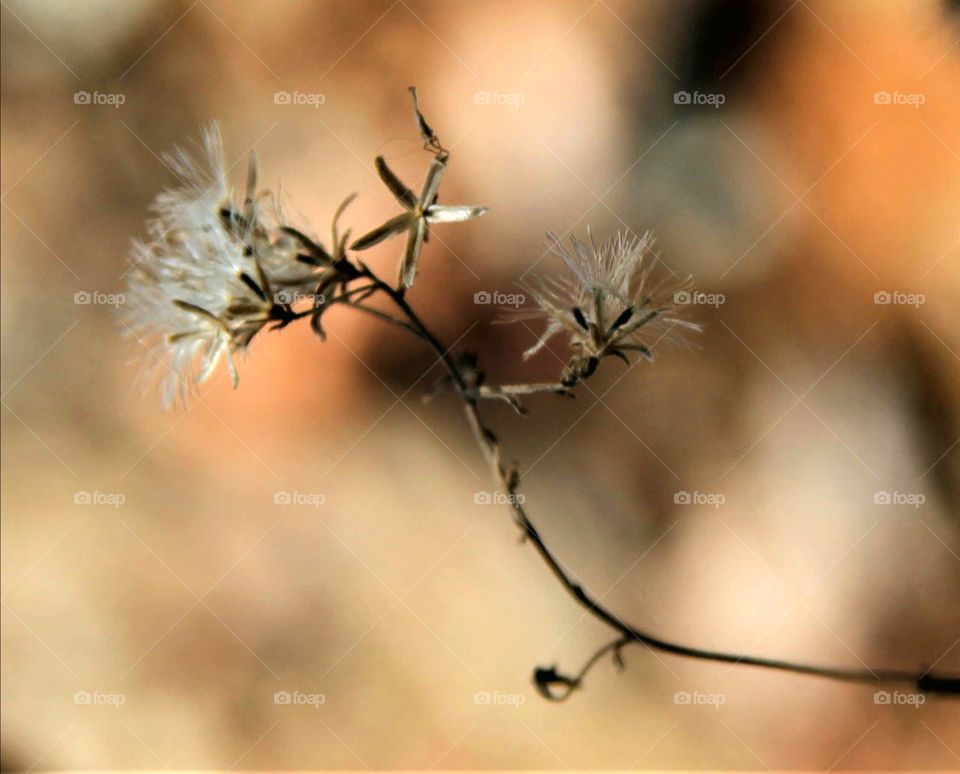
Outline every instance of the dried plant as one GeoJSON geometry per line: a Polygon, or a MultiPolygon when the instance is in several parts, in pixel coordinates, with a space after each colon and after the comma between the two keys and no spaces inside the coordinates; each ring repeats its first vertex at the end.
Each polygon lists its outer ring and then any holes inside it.
{"type": "Polygon", "coordinates": [[[431,348],[445,369],[444,387],[458,398],[517,527],[565,591],[615,635],[576,672],[568,675],[553,667],[535,669],[533,681],[546,699],[563,700],[580,687],[589,670],[607,654],[623,668],[622,649],[634,643],[684,657],[765,668],[860,683],[908,683],[921,691],[960,694],[960,678],[910,671],[832,668],[690,647],[661,639],[623,621],[574,578],[549,547],[528,514],[524,497],[518,496],[521,478],[518,466],[506,463],[496,434],[482,417],[481,406],[485,400],[503,400],[523,415],[527,411],[520,398],[544,392],[572,396],[578,384],[592,376],[606,357],[653,359],[655,344],[681,340],[684,332],[699,332],[699,325],[682,319],[672,301],[679,286],[652,279],[651,236],[622,233],[598,244],[589,232],[587,242],[547,234],[549,251],[564,264],[568,276],[543,276],[523,284],[536,305],[515,311],[513,317],[547,321],[542,337],[524,356],[536,355],[555,334],[566,333],[573,355],[554,383],[488,385],[475,354],[451,352],[410,305],[405,294],[416,278],[419,258],[431,225],[471,220],[488,212],[486,207],[440,205],[436,196],[450,156],[424,118],[412,87],[416,125],[431,158],[422,191],[417,195],[396,176],[382,156],[374,160],[378,175],[405,211],[352,242],[338,224],[353,196],[347,198],[334,215],[329,251],[318,239],[288,224],[275,201],[257,191],[257,159],[252,154],[243,198],[236,198],[226,182],[220,136],[216,126],[206,130],[198,156],[179,150],[166,159],[180,179],[180,187],[160,194],[154,204],[155,218],[148,223],[150,243],[135,242],[124,321],[127,331],[147,347],[151,364],[145,372],[145,386],[158,386],[164,406],[185,401],[192,387],[206,380],[223,360],[237,385],[233,354],[246,348],[258,333],[308,318],[314,331],[323,339],[322,317],[338,304],[403,328],[431,348]],[[354,254],[402,233],[406,238],[396,286],[383,280],[354,254]],[[376,295],[388,299],[392,314],[363,303],[376,295]]]}

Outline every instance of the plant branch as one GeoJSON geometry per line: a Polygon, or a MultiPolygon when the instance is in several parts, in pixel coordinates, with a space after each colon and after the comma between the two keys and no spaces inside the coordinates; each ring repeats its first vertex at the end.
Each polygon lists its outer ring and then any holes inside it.
{"type": "MultiPolygon", "coordinates": [[[[829,667],[691,647],[657,637],[624,622],[581,585],[564,567],[549,547],[527,513],[522,498],[516,497],[520,479],[516,466],[504,466],[499,439],[483,421],[478,408],[478,399],[545,392],[569,394],[568,384],[509,385],[498,387],[476,387],[469,384],[449,351],[422,321],[406,300],[403,292],[382,281],[368,267],[361,265],[361,274],[388,297],[408,321],[404,324],[431,347],[443,364],[462,401],[467,420],[500,488],[507,494],[513,520],[565,591],[589,614],[616,632],[618,636],[598,650],[574,676],[565,676],[553,667],[536,669],[534,677],[538,690],[548,699],[561,701],[567,698],[604,654],[613,652],[617,663],[621,665],[620,651],[628,644],[641,644],[653,649],[683,657],[762,668],[865,684],[896,683],[908,684],[920,691],[960,695],[960,677],[935,676],[926,671],[856,669],[829,667]]],[[[363,311],[396,320],[366,307],[359,307],[363,311]]]]}

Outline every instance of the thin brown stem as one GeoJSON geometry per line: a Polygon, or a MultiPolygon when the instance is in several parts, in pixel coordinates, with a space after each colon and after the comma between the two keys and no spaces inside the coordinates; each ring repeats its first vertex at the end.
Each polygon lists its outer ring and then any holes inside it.
{"type": "Polygon", "coordinates": [[[369,315],[381,320],[400,327],[420,337],[420,333],[415,328],[405,321],[382,311],[359,303],[356,303],[351,306],[369,315]]]}

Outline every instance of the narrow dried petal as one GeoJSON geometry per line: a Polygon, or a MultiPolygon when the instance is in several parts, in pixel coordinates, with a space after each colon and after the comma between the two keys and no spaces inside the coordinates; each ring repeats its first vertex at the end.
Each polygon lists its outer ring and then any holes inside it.
{"type": "Polygon", "coordinates": [[[255,217],[256,199],[256,194],[258,175],[258,158],[255,151],[251,151],[249,156],[246,189],[246,193],[244,205],[244,216],[248,223],[253,221],[255,217]]]}
{"type": "Polygon", "coordinates": [[[671,317],[669,318],[664,318],[664,322],[672,326],[675,325],[697,333],[702,332],[703,328],[701,325],[693,322],[681,319],[671,317]]]}
{"type": "Polygon", "coordinates": [[[357,194],[354,192],[344,199],[335,211],[332,222],[332,235],[333,243],[332,248],[339,259],[344,257],[344,248],[349,236],[350,228],[346,231],[341,239],[339,232],[339,220],[345,210],[356,198],[357,194]]]}
{"type": "Polygon", "coordinates": [[[228,347],[225,354],[228,370],[230,375],[233,388],[236,389],[239,385],[239,375],[233,359],[233,354],[228,347]]]}
{"type": "Polygon", "coordinates": [[[306,255],[298,255],[298,260],[304,263],[308,263],[315,266],[327,266],[332,263],[333,259],[323,246],[313,240],[297,229],[289,226],[281,226],[280,231],[295,239],[306,251],[306,255]]]}
{"type": "Polygon", "coordinates": [[[388,166],[383,156],[378,156],[375,160],[375,165],[379,176],[384,183],[402,205],[407,209],[413,209],[417,203],[417,198],[413,192],[402,183],[402,182],[388,166]]]}
{"type": "Polygon", "coordinates": [[[195,379],[195,384],[202,384],[211,376],[222,357],[228,348],[227,338],[221,335],[211,347],[204,358],[201,368],[195,379]]]}
{"type": "Polygon", "coordinates": [[[439,159],[435,159],[432,163],[428,171],[424,186],[418,204],[420,209],[425,210],[431,205],[436,197],[442,177],[446,167],[445,162],[439,159]]]}
{"type": "Polygon", "coordinates": [[[414,221],[422,220],[414,214],[409,212],[405,212],[392,218],[382,225],[353,242],[350,248],[356,251],[365,250],[385,240],[410,228],[414,221]]]}
{"type": "Polygon", "coordinates": [[[177,307],[185,311],[196,314],[216,322],[219,322],[219,318],[207,310],[193,303],[179,299],[173,299],[172,303],[177,307]]]}
{"type": "Polygon", "coordinates": [[[490,208],[479,206],[452,206],[434,205],[429,207],[425,214],[426,220],[430,223],[446,223],[461,222],[473,219],[482,216],[488,212],[490,208]]]}
{"type": "Polygon", "coordinates": [[[406,248],[400,270],[400,283],[407,288],[411,287],[414,281],[422,243],[426,232],[426,223],[422,218],[417,220],[408,237],[406,248]]]}

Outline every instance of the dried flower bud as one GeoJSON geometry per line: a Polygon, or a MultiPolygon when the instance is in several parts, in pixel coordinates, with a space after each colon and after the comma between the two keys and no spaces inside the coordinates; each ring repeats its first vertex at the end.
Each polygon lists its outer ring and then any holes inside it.
{"type": "Polygon", "coordinates": [[[681,339],[679,328],[699,332],[699,325],[679,319],[673,301],[673,292],[684,283],[669,286],[665,281],[651,287],[649,280],[651,266],[646,262],[654,242],[648,233],[642,239],[624,232],[598,245],[590,236],[588,244],[572,236],[567,247],[554,233],[547,233],[549,251],[564,262],[571,276],[559,278],[538,278],[521,284],[532,296],[538,307],[507,312],[514,319],[547,319],[547,327],[537,343],[524,354],[528,358],[539,352],[554,335],[565,330],[577,355],[563,374],[561,383],[570,386],[592,374],[598,360],[609,355],[627,359],[627,353],[634,352],[651,357],[653,344],[663,339],[675,341],[681,339]]]}

